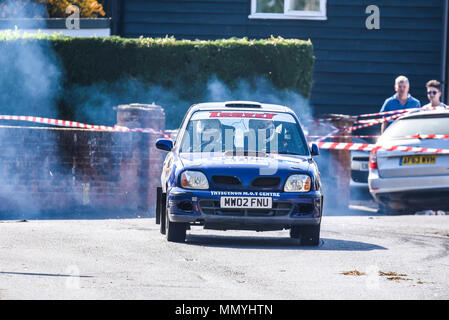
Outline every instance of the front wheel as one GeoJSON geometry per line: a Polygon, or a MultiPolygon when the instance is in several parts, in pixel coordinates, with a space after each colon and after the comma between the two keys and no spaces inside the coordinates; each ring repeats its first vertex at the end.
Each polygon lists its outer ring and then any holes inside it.
{"type": "Polygon", "coordinates": [[[290,237],[296,239],[300,239],[300,241],[301,245],[308,246],[315,246],[319,245],[320,235],[320,223],[319,225],[297,226],[293,226],[290,231],[290,237]]]}
{"type": "Polygon", "coordinates": [[[168,211],[166,208],[165,213],[165,225],[166,229],[165,233],[166,235],[167,241],[172,242],[178,242],[180,243],[185,242],[186,236],[187,224],[185,223],[181,223],[171,222],[169,219],[168,215],[168,211]]]}

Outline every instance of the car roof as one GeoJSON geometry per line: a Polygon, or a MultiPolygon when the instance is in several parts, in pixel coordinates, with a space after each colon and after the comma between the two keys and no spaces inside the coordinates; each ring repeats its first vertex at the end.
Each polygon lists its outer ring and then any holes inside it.
{"type": "Polygon", "coordinates": [[[225,110],[229,109],[230,111],[235,110],[243,110],[262,111],[281,112],[285,112],[294,113],[293,110],[285,106],[273,104],[269,104],[252,101],[225,101],[223,102],[210,102],[195,104],[190,107],[189,112],[192,112],[206,110],[225,110]]]}
{"type": "Polygon", "coordinates": [[[433,110],[420,110],[412,111],[403,115],[397,119],[406,119],[424,116],[431,115],[449,115],[449,109],[442,107],[441,109],[433,110]]]}

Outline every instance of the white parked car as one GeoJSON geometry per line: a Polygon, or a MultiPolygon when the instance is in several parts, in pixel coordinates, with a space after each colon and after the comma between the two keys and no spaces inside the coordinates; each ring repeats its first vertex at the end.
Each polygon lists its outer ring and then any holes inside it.
{"type": "MultiPolygon", "coordinates": [[[[445,154],[407,152],[401,151],[380,151],[370,153],[369,172],[368,181],[370,192],[378,204],[381,211],[392,213],[412,213],[423,210],[449,210],[449,155],[445,154]]],[[[391,125],[387,129],[378,140],[376,144],[387,147],[402,146],[449,149],[449,139],[423,139],[409,137],[415,135],[449,135],[449,110],[443,108],[437,111],[421,111],[410,113],[399,118],[391,125]]]]}
{"type": "MultiPolygon", "coordinates": [[[[350,185],[351,199],[356,200],[366,200],[371,199],[368,186],[369,162],[369,151],[351,151],[351,174],[350,185]]],[[[358,143],[369,143],[362,139],[358,138],[353,138],[351,142],[358,143]]]]}

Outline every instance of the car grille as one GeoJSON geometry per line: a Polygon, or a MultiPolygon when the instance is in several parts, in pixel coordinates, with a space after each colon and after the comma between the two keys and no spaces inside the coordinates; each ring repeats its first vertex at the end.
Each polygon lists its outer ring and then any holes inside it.
{"type": "Polygon", "coordinates": [[[281,177],[258,177],[252,180],[252,182],[248,184],[246,183],[244,184],[239,178],[235,176],[221,175],[212,175],[211,180],[212,184],[218,189],[227,189],[240,190],[244,189],[261,190],[265,190],[269,189],[272,190],[276,190],[280,189],[281,181],[281,177]]]}
{"type": "Polygon", "coordinates": [[[252,181],[251,186],[256,187],[260,187],[265,188],[270,187],[276,187],[280,185],[281,179],[278,177],[260,177],[256,178],[252,181]]]}
{"type": "Polygon", "coordinates": [[[240,180],[236,177],[232,176],[220,175],[215,175],[211,177],[214,184],[224,186],[241,186],[242,184],[240,180]]]}
{"type": "Polygon", "coordinates": [[[220,208],[220,200],[201,200],[199,203],[199,207],[202,213],[210,215],[233,216],[284,216],[290,214],[293,208],[292,204],[288,202],[273,202],[272,209],[249,209],[227,208],[220,208]]]}

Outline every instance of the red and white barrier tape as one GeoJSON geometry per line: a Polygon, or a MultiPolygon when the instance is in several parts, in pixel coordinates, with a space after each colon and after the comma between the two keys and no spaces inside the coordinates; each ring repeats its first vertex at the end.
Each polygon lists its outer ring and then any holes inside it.
{"type": "Polygon", "coordinates": [[[358,115],[357,118],[373,117],[378,116],[383,116],[392,115],[400,113],[407,113],[411,111],[418,110],[418,108],[408,108],[410,109],[405,109],[389,111],[375,113],[358,115]]]}
{"type": "MultiPolygon", "coordinates": [[[[449,135],[444,135],[430,134],[426,135],[419,134],[415,135],[409,135],[400,137],[396,137],[394,138],[401,139],[418,139],[422,140],[431,139],[449,139],[449,135]]],[[[356,136],[328,136],[326,137],[333,138],[377,138],[381,136],[367,136],[359,135],[361,136],[354,135],[356,136]]],[[[323,136],[307,136],[310,138],[318,138],[323,136]]]]}
{"type": "MultiPolygon", "coordinates": [[[[349,116],[357,119],[367,117],[384,116],[381,118],[377,119],[359,120],[354,123],[356,124],[362,124],[351,128],[345,128],[344,131],[352,131],[363,128],[369,127],[375,125],[395,119],[407,113],[414,111],[422,110],[429,111],[433,110],[448,109],[444,107],[438,106],[437,107],[413,108],[397,110],[382,112],[368,114],[364,114],[356,116],[349,116]],[[384,117],[388,115],[392,115],[393,116],[384,117]]],[[[345,119],[341,117],[334,118],[329,118],[310,120],[321,124],[332,121],[343,119],[345,119]]]]}
{"type": "MultiPolygon", "coordinates": [[[[321,123],[324,122],[336,121],[344,119],[348,119],[346,118],[340,117],[336,117],[334,118],[325,118],[309,120],[309,122],[321,123]]],[[[358,117],[356,116],[349,116],[350,120],[351,118],[354,119],[358,117]]]]}
{"type": "Polygon", "coordinates": [[[332,137],[333,137],[333,135],[338,133],[341,130],[337,128],[331,132],[327,135],[319,138],[318,141],[321,141],[327,138],[332,137]]]}
{"type": "Polygon", "coordinates": [[[449,139],[449,135],[435,135],[437,134],[425,135],[418,134],[416,135],[405,136],[402,138],[408,139],[412,138],[419,139],[423,139],[421,140],[428,139],[449,139]]]}
{"type": "Polygon", "coordinates": [[[345,135],[347,136],[341,135],[309,135],[306,137],[311,138],[376,138],[381,137],[378,135],[345,135]]]}
{"type": "Polygon", "coordinates": [[[344,131],[351,132],[359,129],[368,127],[382,123],[387,122],[391,120],[395,119],[403,115],[401,114],[397,114],[395,115],[378,119],[375,119],[368,123],[362,124],[363,125],[354,126],[349,128],[345,128],[344,131]]]}
{"type": "Polygon", "coordinates": [[[406,152],[427,153],[445,154],[449,154],[449,149],[426,148],[418,147],[396,146],[388,147],[380,146],[373,144],[348,143],[331,142],[315,142],[319,148],[323,149],[338,150],[361,151],[383,150],[388,151],[402,151],[406,152]]]}
{"type": "Polygon", "coordinates": [[[98,125],[92,125],[71,121],[40,117],[28,116],[4,115],[0,115],[0,120],[6,120],[23,121],[39,123],[52,125],[64,127],[72,127],[84,129],[90,129],[104,131],[129,131],[129,129],[124,127],[118,127],[118,128],[106,126],[98,125]]]}
{"type": "Polygon", "coordinates": [[[362,124],[374,122],[374,120],[377,120],[375,119],[369,119],[367,120],[359,120],[354,123],[355,124],[362,124]]]}
{"type": "Polygon", "coordinates": [[[383,116],[401,113],[401,114],[419,110],[426,110],[426,111],[430,110],[434,110],[445,109],[444,107],[438,106],[436,107],[430,107],[412,108],[397,110],[382,112],[367,114],[358,115],[357,118],[370,117],[379,116],[383,116]]]}
{"type": "Polygon", "coordinates": [[[163,134],[166,136],[164,132],[148,128],[130,128],[122,126],[114,126],[114,127],[99,125],[93,125],[81,123],[73,121],[62,120],[56,119],[39,117],[29,116],[3,115],[0,115],[0,120],[24,121],[45,124],[58,126],[93,130],[98,131],[123,132],[138,132],[142,133],[163,134]]]}
{"type": "MultiPolygon", "coordinates": [[[[369,114],[365,114],[353,116],[349,116],[349,118],[359,118],[372,117],[381,116],[392,115],[396,114],[401,113],[401,114],[421,109],[419,108],[408,108],[410,109],[405,109],[390,111],[374,113],[369,114]]],[[[344,119],[346,119],[342,117],[337,117],[333,118],[325,118],[310,120],[309,121],[318,123],[323,122],[336,121],[344,119]]],[[[372,121],[373,119],[370,120],[364,120],[358,121],[359,123],[372,121]]],[[[428,109],[427,107],[426,110],[428,109]]]]}
{"type": "MultiPolygon", "coordinates": [[[[114,126],[114,127],[99,125],[92,125],[71,121],[48,118],[29,116],[5,115],[0,115],[0,120],[24,121],[66,127],[86,129],[100,131],[130,132],[134,132],[158,134],[163,134],[165,138],[171,136],[167,133],[162,131],[149,128],[130,128],[122,126],[114,126]]],[[[340,130],[332,126],[335,130],[324,136],[307,136],[310,138],[321,138],[317,142],[323,144],[340,145],[346,143],[328,142],[321,142],[320,140],[327,138],[350,138],[354,137],[365,138],[375,138],[379,136],[351,136],[333,135],[340,130]]],[[[374,121],[363,125],[344,129],[346,131],[352,131],[361,128],[388,121],[402,115],[398,114],[393,116],[372,120],[374,121]]],[[[404,139],[412,138],[421,139],[449,139],[449,135],[411,135],[409,136],[403,136],[404,139]]],[[[366,146],[369,144],[362,144],[350,143],[350,145],[357,145],[366,146]]],[[[347,146],[348,148],[352,148],[352,146],[347,146]]],[[[408,111],[412,109],[404,109],[408,111]]],[[[355,149],[347,149],[351,151],[355,149]]]]}
{"type": "MultiPolygon", "coordinates": [[[[381,137],[378,135],[346,135],[348,136],[340,135],[309,135],[308,138],[376,138],[381,137]]],[[[401,139],[418,139],[422,140],[429,139],[449,139],[449,135],[437,135],[435,134],[423,135],[417,134],[419,135],[409,135],[400,137],[396,137],[396,138],[401,139]]],[[[322,139],[318,140],[316,141],[321,141],[322,139]]]]}
{"type": "MultiPolygon", "coordinates": [[[[397,114],[387,117],[380,118],[378,119],[360,120],[354,123],[357,124],[361,124],[359,125],[341,129],[347,132],[351,132],[362,128],[366,128],[372,126],[385,122],[395,119],[403,115],[403,113],[399,114],[397,114]]],[[[318,119],[320,124],[321,125],[325,125],[327,121],[339,119],[337,118],[333,119],[329,118],[327,119],[318,119]]]]}

